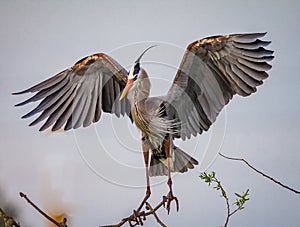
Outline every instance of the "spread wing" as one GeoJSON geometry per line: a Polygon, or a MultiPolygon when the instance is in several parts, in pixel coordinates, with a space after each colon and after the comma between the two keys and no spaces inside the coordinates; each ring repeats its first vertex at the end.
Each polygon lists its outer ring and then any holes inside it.
{"type": "Polygon", "coordinates": [[[130,117],[130,104],[126,98],[119,102],[119,96],[126,84],[127,80],[127,71],[114,60],[110,57],[103,53],[99,53],[87,57],[77,62],[71,67],[40,83],[28,89],[12,94],[36,93],[35,95],[23,102],[15,106],[22,106],[29,103],[37,101],[41,101],[37,107],[22,117],[27,118],[39,113],[41,114],[29,125],[32,126],[42,121],[46,120],[40,130],[40,132],[50,127],[53,132],[63,127],[66,130],[77,128],[81,126],[85,127],[100,119],[102,111],[114,114],[118,116],[127,114],[130,117]]]}
{"type": "Polygon", "coordinates": [[[272,67],[267,63],[273,59],[273,52],[264,48],[271,42],[259,40],[267,33],[255,33],[253,34],[234,34],[230,35],[209,37],[193,42],[188,46],[171,88],[165,98],[168,112],[168,117],[175,120],[178,133],[177,136],[183,139],[187,138],[207,130],[215,120],[221,110],[229,101],[236,94],[243,96],[248,96],[256,91],[257,86],[261,85],[268,76],[266,72],[272,67]]]}

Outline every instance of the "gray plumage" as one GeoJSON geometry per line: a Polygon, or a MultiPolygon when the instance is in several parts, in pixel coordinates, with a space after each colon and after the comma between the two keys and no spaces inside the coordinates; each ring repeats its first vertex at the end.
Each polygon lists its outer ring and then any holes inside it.
{"type": "Polygon", "coordinates": [[[166,160],[167,156],[171,159],[170,171],[179,172],[186,172],[189,168],[193,168],[198,162],[172,143],[174,138],[180,138],[184,140],[208,130],[213,123],[224,106],[237,94],[241,96],[248,96],[256,91],[268,76],[266,72],[272,66],[267,63],[273,59],[273,52],[264,48],[271,42],[260,40],[266,33],[250,33],[208,37],[191,43],[187,48],[171,87],[165,96],[157,97],[149,97],[151,87],[149,78],[145,70],[140,67],[140,60],[145,51],[134,64],[129,73],[114,60],[105,54],[101,53],[92,55],[82,59],[74,65],[49,79],[21,92],[13,94],[36,93],[34,96],[15,106],[21,106],[32,102],[41,101],[39,105],[22,118],[27,118],[37,114],[41,114],[29,125],[31,126],[44,121],[40,131],[50,128],[55,131],[63,127],[64,130],[75,129],[81,126],[85,127],[101,118],[102,111],[115,114],[117,117],[126,115],[130,117],[141,131],[144,143],[148,145],[152,153],[150,164],[150,176],[167,175],[166,160]],[[120,95],[123,99],[119,99],[120,95]]]}

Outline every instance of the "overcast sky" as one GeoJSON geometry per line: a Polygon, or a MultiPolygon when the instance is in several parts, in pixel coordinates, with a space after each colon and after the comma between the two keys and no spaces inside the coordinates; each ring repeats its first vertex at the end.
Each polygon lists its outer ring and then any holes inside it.
{"type": "MultiPolygon", "coordinates": [[[[253,96],[246,98],[235,97],[222,113],[212,131],[186,142],[177,142],[179,146],[199,160],[205,159],[195,170],[174,177],[174,192],[180,202],[180,212],[176,212],[174,206],[169,217],[163,209],[159,213],[163,221],[170,226],[219,226],[224,224],[226,213],[225,203],[218,193],[200,180],[198,176],[213,158],[222,143],[221,152],[229,156],[242,157],[266,173],[291,186],[300,189],[300,125],[299,110],[300,86],[299,71],[300,1],[222,1],[214,1],[75,1],[0,1],[0,38],[1,74],[0,92],[1,112],[0,187],[9,201],[21,209],[19,220],[25,226],[41,226],[44,220],[17,196],[22,190],[42,207],[55,213],[61,208],[69,214],[72,226],[96,226],[116,223],[137,207],[144,194],[144,173],[139,134],[128,119],[119,119],[105,114],[98,124],[77,132],[45,133],[38,132],[39,127],[27,127],[31,120],[20,120],[21,116],[28,112],[34,105],[18,108],[12,106],[29,96],[18,97],[10,96],[12,92],[21,90],[39,82],[70,66],[83,57],[96,52],[106,52],[127,68],[145,48],[154,43],[160,44],[146,54],[143,65],[150,75],[153,85],[152,95],[164,94],[172,81],[185,49],[190,42],[210,35],[250,32],[268,32],[266,39],[273,41],[269,47],[276,52],[270,76],[253,96]]],[[[300,197],[276,185],[256,174],[242,164],[226,160],[219,157],[213,163],[208,171],[215,170],[233,203],[233,193],[250,189],[250,200],[245,209],[230,219],[230,226],[299,226],[300,197]]],[[[155,205],[168,190],[165,178],[154,178],[150,180],[154,184],[150,201],[155,205]]],[[[151,217],[144,226],[155,226],[155,222],[151,217]]]]}

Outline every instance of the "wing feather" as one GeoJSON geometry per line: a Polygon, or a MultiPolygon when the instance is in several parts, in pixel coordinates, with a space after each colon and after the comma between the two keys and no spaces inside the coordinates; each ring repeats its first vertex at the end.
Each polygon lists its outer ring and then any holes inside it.
{"type": "Polygon", "coordinates": [[[117,98],[114,102],[113,107],[112,106],[113,111],[117,117],[120,117],[121,109],[121,102],[119,100],[119,95],[121,92],[119,84],[114,80],[113,82],[114,88],[114,93],[117,98]]]}
{"type": "Polygon", "coordinates": [[[73,125],[72,123],[72,128],[76,129],[77,128],[82,124],[84,116],[84,113],[86,105],[88,99],[88,95],[86,94],[82,94],[80,98],[79,97],[79,101],[75,107],[74,105],[74,109],[72,115],[72,119],[73,125]]]}
{"type": "Polygon", "coordinates": [[[20,92],[16,92],[12,94],[15,95],[24,94],[26,93],[31,92],[36,92],[41,90],[46,89],[58,83],[65,78],[65,72],[67,71],[63,71],[50,78],[32,87],[27,89],[20,92]]]}
{"type": "Polygon", "coordinates": [[[16,95],[28,93],[37,93],[28,99],[15,106],[22,106],[32,102],[41,101],[35,108],[21,118],[27,118],[41,112],[41,114],[29,125],[32,126],[44,120],[46,120],[40,129],[42,131],[51,127],[52,131],[56,131],[63,127],[65,131],[74,128],[89,126],[92,122],[97,122],[101,117],[102,111],[110,113],[115,113],[116,116],[125,115],[131,116],[130,111],[130,105],[126,97],[120,102],[118,98],[122,89],[125,87],[127,79],[127,71],[114,60],[110,57],[102,53],[98,53],[84,58],[77,62],[71,67],[42,82],[23,91],[14,93],[16,95]]]}
{"type": "Polygon", "coordinates": [[[188,138],[192,135],[208,130],[210,126],[216,119],[222,109],[232,98],[234,94],[238,94],[242,96],[248,96],[256,91],[258,86],[262,84],[264,79],[268,77],[266,71],[271,69],[270,61],[274,58],[273,51],[265,49],[271,42],[262,40],[266,33],[252,33],[250,34],[236,34],[221,36],[215,36],[206,38],[193,42],[188,46],[172,85],[164,100],[167,104],[168,116],[181,126],[177,127],[181,130],[177,135],[183,139],[188,138]]]}
{"type": "MultiPolygon", "coordinates": [[[[56,92],[67,84],[68,82],[65,76],[62,80],[61,80],[56,84],[52,86],[43,88],[42,86],[41,90],[37,94],[30,98],[26,100],[25,101],[15,105],[16,106],[22,106],[29,103],[34,102],[49,96],[54,93],[56,92]]],[[[23,91],[22,93],[19,94],[23,94],[23,91]]],[[[13,93],[16,94],[18,93],[13,93]]]]}
{"type": "MultiPolygon", "coordinates": [[[[64,96],[51,106],[50,106],[43,111],[42,114],[31,123],[30,122],[30,126],[36,125],[38,123],[44,120],[48,117],[52,115],[59,107],[64,104],[64,102],[69,102],[67,101],[71,99],[70,97],[74,96],[75,85],[69,89],[64,96]]],[[[50,123],[51,121],[51,117],[50,119],[48,118],[46,122],[40,129],[40,131],[49,127],[52,123],[50,123]],[[48,127],[45,126],[49,125],[48,126],[48,127]]]]}
{"type": "Polygon", "coordinates": [[[98,90],[99,92],[99,77],[96,77],[95,84],[92,91],[90,103],[87,114],[86,115],[85,119],[83,123],[83,127],[86,127],[90,125],[93,121],[94,117],[96,113],[96,111],[97,99],[99,95],[98,90]]]}
{"type": "MultiPolygon", "coordinates": [[[[40,131],[42,131],[49,127],[56,122],[58,122],[66,109],[68,106],[72,101],[76,93],[75,92],[75,86],[73,86],[68,92],[56,105],[51,107],[52,108],[48,108],[48,111],[44,111],[30,126],[34,125],[43,120],[46,118],[48,119],[40,129],[40,131]]],[[[59,126],[58,130],[60,128],[59,126]]],[[[60,123],[56,124],[57,125],[60,123]]]]}
{"type": "Polygon", "coordinates": [[[102,78],[103,77],[99,78],[99,83],[98,87],[101,88],[102,88],[102,92],[98,92],[97,101],[95,112],[95,116],[94,117],[93,122],[97,122],[101,117],[102,111],[102,97],[103,89],[102,82],[102,78]]]}

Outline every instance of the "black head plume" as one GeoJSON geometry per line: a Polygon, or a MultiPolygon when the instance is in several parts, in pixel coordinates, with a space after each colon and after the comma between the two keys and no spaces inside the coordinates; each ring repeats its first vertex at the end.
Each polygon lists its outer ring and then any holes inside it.
{"type": "Polygon", "coordinates": [[[139,56],[135,62],[136,63],[140,63],[140,61],[143,55],[150,49],[157,46],[158,45],[154,45],[147,48],[147,49],[143,51],[141,55],[139,56]]]}

